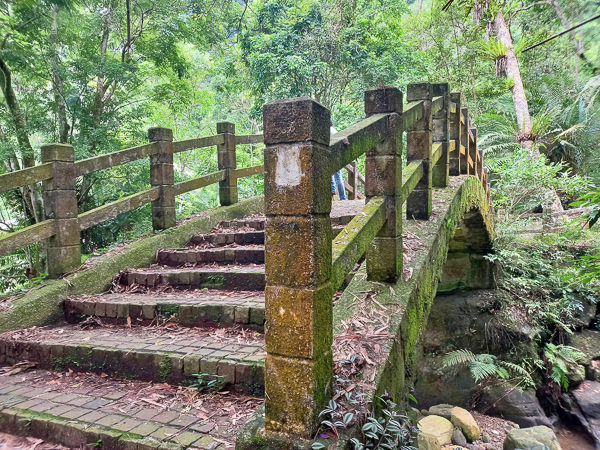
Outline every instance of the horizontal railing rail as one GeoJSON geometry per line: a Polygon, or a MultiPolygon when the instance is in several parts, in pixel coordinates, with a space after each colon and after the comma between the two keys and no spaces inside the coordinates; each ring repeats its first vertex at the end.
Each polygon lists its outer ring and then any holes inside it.
{"type": "Polygon", "coordinates": [[[45,214],[48,220],[0,237],[0,257],[37,242],[47,240],[49,277],[58,277],[77,268],[81,263],[80,240],[79,232],[114,218],[119,215],[151,203],[153,228],[159,230],[175,226],[175,197],[182,194],[214,184],[219,183],[219,195],[221,204],[226,205],[237,202],[237,179],[264,173],[264,165],[257,165],[237,169],[236,164],[236,145],[262,143],[263,135],[235,135],[234,124],[227,122],[217,123],[217,135],[173,142],[171,129],[155,128],[149,130],[149,143],[81,160],[75,161],[73,146],[59,144],[42,145],[42,165],[0,175],[0,192],[33,184],[43,182],[45,214]],[[76,178],[150,157],[151,184],[150,188],[84,212],[79,212],[77,207],[76,178]],[[180,182],[174,183],[173,154],[185,151],[217,146],[218,171],[180,182]]]}

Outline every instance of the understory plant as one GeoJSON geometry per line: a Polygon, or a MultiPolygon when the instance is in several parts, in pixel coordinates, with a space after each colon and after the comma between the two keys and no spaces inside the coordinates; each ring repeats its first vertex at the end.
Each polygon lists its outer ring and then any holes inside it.
{"type": "MultiPolygon", "coordinates": [[[[335,400],[331,400],[319,416],[324,418],[317,434],[322,438],[328,438],[330,433],[339,438],[342,431],[345,430],[356,436],[349,440],[355,450],[377,450],[381,449],[418,450],[414,445],[416,438],[416,429],[412,424],[409,417],[400,413],[398,407],[387,394],[383,396],[377,396],[371,406],[371,410],[364,416],[358,407],[352,411],[346,411],[335,400]]],[[[358,405],[362,402],[350,392],[346,392],[345,397],[347,405],[358,405]]],[[[326,447],[322,441],[315,441],[312,446],[313,450],[320,450],[326,447]]],[[[357,394],[361,397],[365,394],[357,394]]]]}

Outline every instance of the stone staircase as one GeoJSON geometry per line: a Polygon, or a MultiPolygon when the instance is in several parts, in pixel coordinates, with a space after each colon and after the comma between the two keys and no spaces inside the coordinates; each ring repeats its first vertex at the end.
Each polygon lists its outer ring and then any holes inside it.
{"type": "MultiPolygon", "coordinates": [[[[196,384],[200,373],[205,384],[215,379],[238,404],[264,395],[264,265],[264,217],[250,217],[239,220],[221,223],[209,234],[193,236],[186,248],[158,250],[155,265],[148,268],[125,270],[115,278],[112,291],[104,294],[72,297],[64,302],[65,322],[45,327],[8,332],[0,335],[0,365],[10,366],[27,361],[35,365],[34,373],[95,374],[118,385],[121,381],[164,383],[171,386],[196,384]]],[[[212,436],[188,404],[173,412],[181,423],[175,423],[175,418],[164,423],[155,419],[165,412],[160,403],[139,405],[154,410],[142,416],[109,410],[115,399],[108,399],[92,390],[85,391],[85,398],[65,404],[54,388],[17,382],[14,377],[0,377],[0,415],[10,426],[0,427],[0,431],[24,434],[72,446],[89,444],[100,434],[77,432],[77,438],[62,438],[72,434],[73,422],[117,435],[103,439],[102,448],[126,449],[201,448],[232,447],[232,438],[212,436]],[[63,422],[64,430],[54,437],[35,429],[23,430],[19,420],[29,414],[40,415],[40,419],[63,422]],[[115,416],[110,420],[100,420],[108,415],[115,416]],[[189,429],[189,423],[198,425],[189,429]]],[[[331,214],[335,236],[364,205],[363,201],[345,202],[343,214],[331,214]]],[[[202,395],[217,395],[208,389],[202,395]]]]}

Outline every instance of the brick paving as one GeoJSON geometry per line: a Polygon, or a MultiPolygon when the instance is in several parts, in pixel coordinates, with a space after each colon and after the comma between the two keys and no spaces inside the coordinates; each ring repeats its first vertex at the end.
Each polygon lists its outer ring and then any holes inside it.
{"type": "Polygon", "coordinates": [[[264,384],[264,336],[253,331],[241,332],[225,329],[179,328],[170,330],[151,327],[102,327],[94,329],[80,329],[75,325],[64,325],[9,332],[0,335],[0,363],[13,364],[25,360],[35,361],[40,368],[59,370],[89,371],[118,377],[161,382],[179,383],[194,379],[193,374],[202,373],[220,376],[226,386],[236,391],[261,395],[264,384]]]}
{"type": "Polygon", "coordinates": [[[131,449],[142,450],[197,448],[211,450],[233,448],[237,429],[262,401],[257,398],[199,391],[191,388],[173,388],[167,385],[154,385],[146,383],[113,381],[90,375],[59,377],[40,371],[34,371],[21,376],[0,376],[0,431],[21,436],[30,436],[70,447],[78,447],[87,444],[101,443],[103,449],[127,450],[131,449]]]}

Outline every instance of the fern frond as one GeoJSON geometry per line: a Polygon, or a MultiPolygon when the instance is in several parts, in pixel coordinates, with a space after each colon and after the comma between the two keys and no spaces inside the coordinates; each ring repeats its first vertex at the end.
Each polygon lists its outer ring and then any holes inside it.
{"type": "Polygon", "coordinates": [[[456,366],[463,365],[471,362],[475,360],[475,355],[470,351],[466,349],[460,349],[448,353],[444,355],[443,360],[443,367],[456,366]]]}

